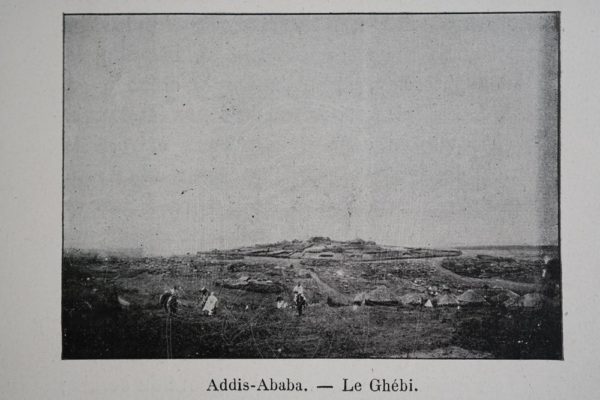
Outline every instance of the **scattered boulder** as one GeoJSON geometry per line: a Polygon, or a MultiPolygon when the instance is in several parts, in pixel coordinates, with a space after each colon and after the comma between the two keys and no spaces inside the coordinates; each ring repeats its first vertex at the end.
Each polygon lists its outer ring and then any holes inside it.
{"type": "Polygon", "coordinates": [[[432,308],[434,307],[433,304],[430,299],[427,299],[427,300],[424,305],[424,307],[428,308],[432,308]]]}

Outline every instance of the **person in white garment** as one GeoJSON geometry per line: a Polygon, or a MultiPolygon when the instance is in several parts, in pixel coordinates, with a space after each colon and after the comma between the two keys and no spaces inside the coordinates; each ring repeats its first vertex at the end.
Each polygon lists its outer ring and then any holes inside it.
{"type": "Polygon", "coordinates": [[[207,313],[209,316],[213,315],[216,311],[218,300],[214,293],[215,292],[211,292],[209,296],[206,300],[206,301],[202,310],[203,313],[207,313]]]}
{"type": "Polygon", "coordinates": [[[283,309],[288,307],[288,303],[284,301],[283,297],[279,296],[277,297],[276,308],[279,309],[283,309]]]}

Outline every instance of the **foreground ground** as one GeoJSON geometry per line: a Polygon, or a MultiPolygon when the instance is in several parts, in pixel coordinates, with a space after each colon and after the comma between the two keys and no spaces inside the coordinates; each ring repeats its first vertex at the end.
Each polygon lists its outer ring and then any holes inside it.
{"type": "Polygon", "coordinates": [[[507,289],[520,295],[543,292],[544,286],[540,279],[541,263],[539,251],[525,250],[502,251],[477,249],[463,251],[461,256],[364,262],[343,260],[297,259],[266,257],[244,257],[231,260],[205,255],[164,258],[108,258],[78,254],[65,254],[63,266],[63,358],[165,358],[168,354],[176,358],[515,358],[562,358],[562,344],[560,298],[555,293],[534,306],[510,306],[490,301],[480,304],[437,306],[436,299],[443,293],[457,296],[472,288],[487,298],[494,291],[507,289]],[[305,287],[309,305],[300,318],[293,309],[275,309],[276,297],[281,296],[290,301],[292,288],[298,281],[305,287]],[[178,314],[169,320],[158,304],[159,295],[174,285],[182,286],[181,305],[178,314]],[[203,316],[200,311],[200,290],[204,287],[215,292],[220,301],[216,316],[203,316]],[[399,299],[405,294],[416,294],[425,301],[431,299],[434,307],[404,304],[399,299]],[[368,296],[375,291],[383,296],[368,296]],[[130,304],[119,303],[118,297],[130,304]]]}

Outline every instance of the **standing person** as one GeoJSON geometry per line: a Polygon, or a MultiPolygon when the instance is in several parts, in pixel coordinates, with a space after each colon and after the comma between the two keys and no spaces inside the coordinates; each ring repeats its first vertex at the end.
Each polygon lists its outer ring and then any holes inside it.
{"type": "Polygon", "coordinates": [[[202,287],[201,291],[200,289],[200,307],[204,307],[205,304],[209,295],[208,291],[205,287],[202,287]]]}
{"type": "Polygon", "coordinates": [[[294,304],[295,302],[296,304],[298,295],[304,295],[304,289],[301,283],[301,282],[298,281],[296,286],[293,288],[293,292],[294,304]]]}
{"type": "Polygon", "coordinates": [[[207,313],[209,316],[213,315],[216,311],[216,309],[218,301],[217,297],[214,294],[214,292],[211,292],[205,303],[202,311],[203,313],[207,313]]]}
{"type": "Polygon", "coordinates": [[[298,314],[299,317],[300,315],[301,317],[303,308],[306,306],[306,300],[303,294],[299,293],[297,295],[296,302],[296,306],[298,314]]]}
{"type": "Polygon", "coordinates": [[[160,297],[159,301],[160,305],[164,308],[167,313],[171,313],[175,314],[177,310],[178,302],[178,287],[174,285],[174,287],[164,292],[160,297]]]}

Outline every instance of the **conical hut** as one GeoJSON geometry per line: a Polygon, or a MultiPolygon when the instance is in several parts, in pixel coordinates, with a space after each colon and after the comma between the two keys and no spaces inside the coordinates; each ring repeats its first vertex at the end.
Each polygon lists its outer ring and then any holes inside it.
{"type": "Polygon", "coordinates": [[[450,293],[445,293],[435,298],[435,300],[437,304],[437,306],[458,306],[459,302],[456,296],[450,293]]]}
{"type": "Polygon", "coordinates": [[[458,298],[459,304],[464,305],[482,305],[487,303],[484,297],[476,292],[475,290],[470,289],[462,293],[458,298]]]}
{"type": "Polygon", "coordinates": [[[423,304],[422,303],[422,298],[420,294],[418,293],[408,293],[402,296],[399,299],[402,304],[406,306],[410,305],[414,306],[423,304]]]}
{"type": "Polygon", "coordinates": [[[364,305],[365,303],[367,294],[364,292],[360,292],[354,297],[353,302],[354,305],[364,305]]]}
{"type": "Polygon", "coordinates": [[[391,305],[398,304],[398,301],[388,288],[385,286],[380,286],[370,291],[366,294],[365,303],[368,305],[391,305]]]}

